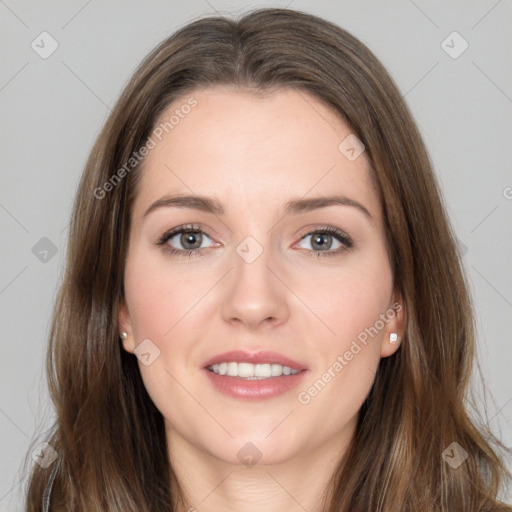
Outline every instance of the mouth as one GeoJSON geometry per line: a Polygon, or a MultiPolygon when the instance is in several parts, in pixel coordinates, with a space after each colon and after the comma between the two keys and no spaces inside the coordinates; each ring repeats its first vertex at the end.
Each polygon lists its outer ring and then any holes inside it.
{"type": "Polygon", "coordinates": [[[309,371],[304,365],[282,355],[272,352],[261,352],[251,353],[240,351],[232,351],[217,356],[206,362],[203,368],[210,382],[215,390],[232,398],[248,400],[268,399],[289,392],[301,382],[309,371]]]}

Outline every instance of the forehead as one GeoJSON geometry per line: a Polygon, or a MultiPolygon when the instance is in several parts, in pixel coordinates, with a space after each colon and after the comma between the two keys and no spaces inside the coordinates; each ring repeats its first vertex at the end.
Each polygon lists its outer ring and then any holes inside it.
{"type": "Polygon", "coordinates": [[[278,205],[292,198],[301,197],[306,194],[321,195],[335,192],[355,196],[377,215],[378,206],[368,161],[364,152],[354,160],[347,158],[345,141],[351,141],[354,134],[350,128],[333,109],[314,96],[304,91],[288,88],[280,89],[264,96],[227,86],[216,86],[190,92],[172,103],[161,116],[152,135],[155,145],[144,161],[135,208],[139,210],[163,194],[172,192],[203,195],[212,195],[233,205],[237,203],[278,205]]]}

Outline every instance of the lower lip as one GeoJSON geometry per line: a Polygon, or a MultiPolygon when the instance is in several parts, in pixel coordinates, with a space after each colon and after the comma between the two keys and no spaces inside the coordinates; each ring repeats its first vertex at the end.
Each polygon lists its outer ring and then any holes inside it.
{"type": "Polygon", "coordinates": [[[220,392],[226,395],[234,398],[250,400],[267,399],[286,393],[296,387],[304,378],[308,370],[303,370],[296,374],[287,376],[283,376],[257,380],[248,380],[240,378],[223,375],[223,376],[216,374],[205,368],[204,370],[214,387],[220,392]]]}

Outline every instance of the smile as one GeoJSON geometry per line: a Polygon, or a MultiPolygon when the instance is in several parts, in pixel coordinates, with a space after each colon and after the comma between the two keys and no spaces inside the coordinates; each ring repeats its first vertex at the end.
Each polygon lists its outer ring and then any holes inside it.
{"type": "Polygon", "coordinates": [[[208,370],[218,375],[223,376],[236,377],[251,380],[271,379],[277,377],[293,375],[297,374],[300,370],[293,369],[288,366],[284,366],[280,364],[273,364],[267,363],[255,364],[244,362],[223,362],[221,363],[212,365],[208,367],[208,370]]]}

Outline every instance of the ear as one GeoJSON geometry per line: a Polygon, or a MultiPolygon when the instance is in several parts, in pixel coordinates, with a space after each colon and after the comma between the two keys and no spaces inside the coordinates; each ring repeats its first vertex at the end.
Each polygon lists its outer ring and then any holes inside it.
{"type": "Polygon", "coordinates": [[[398,349],[404,336],[407,316],[406,313],[405,304],[402,296],[396,289],[394,292],[386,314],[387,321],[383,330],[383,337],[381,349],[381,357],[388,357],[394,354],[398,349]],[[390,343],[390,335],[393,333],[397,334],[397,338],[396,342],[390,343]]]}
{"type": "Polygon", "coordinates": [[[135,345],[131,321],[130,315],[126,304],[123,298],[120,303],[119,308],[118,316],[119,336],[121,339],[123,347],[126,351],[130,353],[134,353],[135,345]],[[124,332],[128,335],[123,339],[121,335],[124,332]]]}

